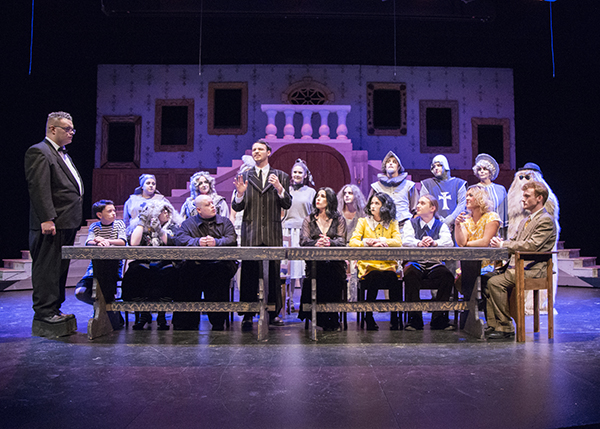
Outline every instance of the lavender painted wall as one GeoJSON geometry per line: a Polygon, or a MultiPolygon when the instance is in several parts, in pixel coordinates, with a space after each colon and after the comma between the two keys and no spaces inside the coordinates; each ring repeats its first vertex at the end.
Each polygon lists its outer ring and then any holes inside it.
{"type": "MultiPolygon", "coordinates": [[[[141,168],[215,168],[221,166],[231,166],[231,160],[240,158],[256,139],[264,137],[268,117],[260,109],[261,104],[281,104],[281,94],[291,85],[308,76],[329,88],[335,96],[334,104],[350,104],[352,109],[347,118],[348,137],[352,142],[354,150],[368,150],[370,160],[380,160],[390,149],[399,154],[406,169],[428,169],[433,154],[420,154],[419,131],[419,100],[457,100],[459,104],[459,126],[460,154],[446,154],[452,169],[468,169],[472,166],[471,141],[471,117],[506,118],[510,119],[510,166],[515,169],[515,147],[513,73],[511,69],[493,68],[405,67],[340,65],[204,65],[200,76],[197,65],[98,65],[97,121],[95,167],[100,167],[101,120],[104,115],[140,115],[142,119],[141,168]],[[368,136],[366,130],[366,82],[404,82],[407,86],[407,135],[399,137],[368,136]],[[248,133],[240,136],[214,136],[207,133],[208,82],[237,82],[248,81],[248,133]],[[156,99],[172,99],[192,97],[195,101],[195,131],[193,152],[154,152],[154,116],[156,99]]],[[[283,118],[278,118],[278,127],[283,123],[283,118]]]]}

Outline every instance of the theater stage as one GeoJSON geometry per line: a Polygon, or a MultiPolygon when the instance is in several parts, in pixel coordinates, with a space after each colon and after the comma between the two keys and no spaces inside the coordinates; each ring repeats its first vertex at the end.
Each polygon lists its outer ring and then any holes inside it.
{"type": "Polygon", "coordinates": [[[156,323],[147,331],[122,330],[90,342],[84,333],[92,308],[76,300],[71,287],[63,310],[77,314],[79,332],[72,336],[54,340],[31,336],[31,291],[0,292],[0,426],[8,428],[151,428],[155,427],[318,428],[537,428],[596,427],[600,424],[600,289],[558,288],[555,340],[547,340],[546,321],[542,316],[542,332],[534,335],[531,317],[527,318],[527,343],[511,341],[488,342],[472,339],[459,332],[421,332],[388,331],[388,314],[378,314],[379,333],[357,330],[354,314],[349,315],[349,330],[344,332],[319,332],[319,342],[312,342],[295,315],[286,317],[286,327],[270,329],[268,342],[258,344],[256,324],[253,333],[241,333],[238,316],[231,330],[212,333],[205,315],[199,332],[156,331],[156,323]]]}

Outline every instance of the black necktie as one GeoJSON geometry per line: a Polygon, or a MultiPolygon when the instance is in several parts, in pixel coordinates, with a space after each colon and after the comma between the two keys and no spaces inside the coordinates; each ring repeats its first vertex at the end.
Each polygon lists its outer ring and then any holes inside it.
{"type": "Polygon", "coordinates": [[[424,235],[429,236],[429,233],[430,229],[428,225],[425,225],[423,229],[423,231],[424,235]]]}
{"type": "Polygon", "coordinates": [[[260,168],[259,171],[258,178],[260,185],[261,189],[263,186],[262,174],[262,170],[260,168]]]}

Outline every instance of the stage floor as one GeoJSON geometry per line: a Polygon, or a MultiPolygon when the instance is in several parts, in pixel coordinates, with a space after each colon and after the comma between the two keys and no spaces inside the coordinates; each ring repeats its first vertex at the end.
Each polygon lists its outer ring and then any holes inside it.
{"type": "Polygon", "coordinates": [[[527,317],[527,342],[504,341],[489,342],[472,339],[459,332],[419,331],[389,331],[389,314],[377,314],[380,332],[359,330],[354,313],[349,315],[347,332],[319,332],[319,342],[312,342],[295,314],[285,316],[286,326],[270,329],[268,342],[258,343],[256,322],[253,333],[241,333],[239,316],[229,331],[212,332],[206,316],[202,316],[200,331],[157,331],[155,322],[147,331],[122,330],[89,342],[85,334],[91,307],[76,300],[70,287],[63,311],[76,313],[79,333],[56,340],[31,337],[31,291],[0,292],[0,426],[8,428],[149,428],[160,427],[253,428],[455,428],[553,428],[600,425],[600,289],[558,288],[555,340],[547,340],[546,317],[542,317],[542,333],[533,334],[532,317],[527,317]]]}

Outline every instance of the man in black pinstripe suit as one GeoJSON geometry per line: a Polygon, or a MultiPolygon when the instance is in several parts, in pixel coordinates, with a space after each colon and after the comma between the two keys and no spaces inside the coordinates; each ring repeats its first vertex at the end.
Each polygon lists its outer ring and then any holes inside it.
{"type": "MultiPolygon", "coordinates": [[[[234,184],[236,188],[236,195],[232,203],[232,209],[238,212],[244,210],[241,231],[241,246],[283,246],[281,216],[282,209],[290,209],[292,198],[289,192],[289,176],[285,173],[270,167],[268,161],[271,154],[271,148],[267,141],[260,139],[252,145],[252,156],[256,164],[255,168],[249,170],[236,177],[234,184]]],[[[259,261],[243,261],[241,271],[240,300],[244,302],[254,302],[258,300],[259,261]]],[[[282,327],[283,323],[278,315],[282,307],[282,300],[280,282],[280,261],[270,261],[269,268],[269,301],[274,302],[277,310],[270,312],[270,324],[282,327]]],[[[242,325],[242,330],[252,330],[252,313],[245,313],[242,325]]]]}

